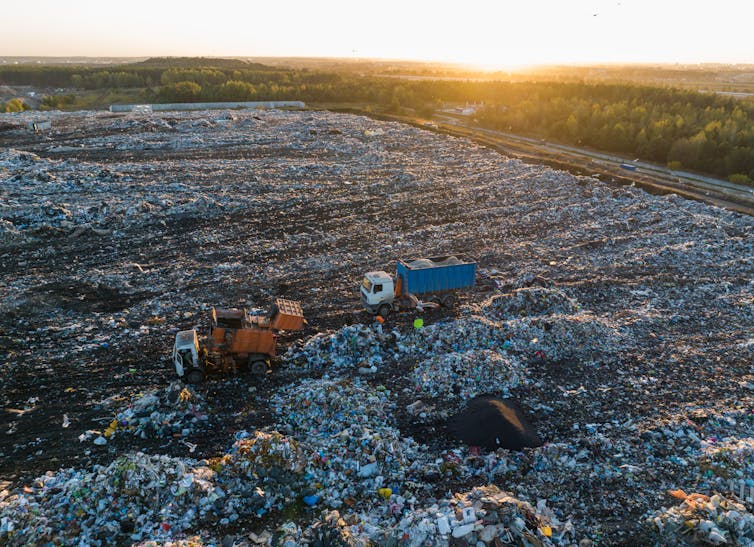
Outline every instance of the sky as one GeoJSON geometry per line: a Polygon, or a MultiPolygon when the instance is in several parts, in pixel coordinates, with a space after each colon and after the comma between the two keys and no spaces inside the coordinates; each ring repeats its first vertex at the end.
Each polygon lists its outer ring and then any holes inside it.
{"type": "Polygon", "coordinates": [[[415,0],[345,0],[195,1],[130,0],[126,2],[75,0],[42,0],[23,5],[15,19],[6,12],[0,20],[0,56],[91,56],[95,57],[192,56],[274,56],[406,59],[460,62],[488,68],[509,68],[539,64],[629,63],[634,62],[691,63],[754,63],[754,41],[751,30],[754,19],[754,0],[500,0],[452,2],[415,0]]]}

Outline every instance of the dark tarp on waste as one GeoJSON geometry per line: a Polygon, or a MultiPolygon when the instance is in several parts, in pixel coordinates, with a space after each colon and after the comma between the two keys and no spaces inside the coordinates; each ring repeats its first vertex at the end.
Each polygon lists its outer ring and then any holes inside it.
{"type": "Polygon", "coordinates": [[[526,447],[537,447],[543,444],[531,423],[527,420],[518,404],[512,399],[502,399],[491,396],[481,396],[470,400],[464,409],[449,419],[448,426],[451,433],[456,437],[471,446],[479,446],[492,450],[502,448],[514,450],[520,450],[526,447]]]}

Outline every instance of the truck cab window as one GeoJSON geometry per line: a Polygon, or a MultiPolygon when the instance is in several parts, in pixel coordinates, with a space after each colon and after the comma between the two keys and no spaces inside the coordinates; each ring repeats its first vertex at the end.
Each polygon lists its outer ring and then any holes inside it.
{"type": "Polygon", "coordinates": [[[383,285],[381,284],[375,284],[373,288],[374,295],[382,291],[383,287],[383,285]]]}

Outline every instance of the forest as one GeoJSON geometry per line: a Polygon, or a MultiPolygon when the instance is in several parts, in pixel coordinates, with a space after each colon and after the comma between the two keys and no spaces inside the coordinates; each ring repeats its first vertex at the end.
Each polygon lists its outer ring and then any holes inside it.
{"type": "MultiPolygon", "coordinates": [[[[268,100],[301,100],[314,105],[354,105],[369,109],[430,117],[437,109],[468,102],[482,104],[473,119],[479,126],[632,156],[678,168],[716,175],[739,183],[754,184],[754,103],[686,89],[625,83],[601,83],[578,81],[500,81],[409,79],[368,74],[274,67],[232,59],[157,59],[111,67],[23,65],[0,66],[0,84],[56,88],[41,101],[41,109],[71,109],[81,107],[77,99],[94,90],[131,90],[143,102],[237,101],[268,100]]],[[[0,111],[22,109],[17,102],[0,106],[0,111]]]]}

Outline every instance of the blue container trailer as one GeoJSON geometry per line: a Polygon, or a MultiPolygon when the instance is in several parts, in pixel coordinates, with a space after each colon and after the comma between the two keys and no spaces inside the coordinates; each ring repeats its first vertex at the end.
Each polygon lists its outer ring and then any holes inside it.
{"type": "Polygon", "coordinates": [[[361,289],[361,301],[367,311],[384,316],[401,308],[446,306],[451,308],[455,302],[455,291],[474,286],[477,263],[456,255],[413,260],[399,260],[396,267],[397,272],[395,279],[383,271],[368,272],[363,279],[361,289]]]}
{"type": "Polygon", "coordinates": [[[466,288],[474,285],[476,270],[476,263],[464,260],[458,257],[451,257],[445,256],[413,261],[399,260],[397,264],[397,276],[401,281],[403,294],[423,295],[429,293],[443,292],[466,288]]]}

